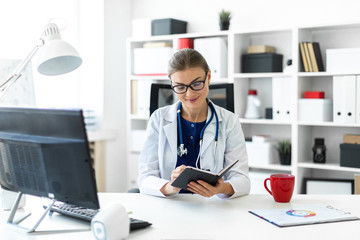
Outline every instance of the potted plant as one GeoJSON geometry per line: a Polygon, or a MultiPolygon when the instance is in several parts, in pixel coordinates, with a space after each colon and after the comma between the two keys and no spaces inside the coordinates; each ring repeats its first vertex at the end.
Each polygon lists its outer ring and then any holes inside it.
{"type": "Polygon", "coordinates": [[[228,30],[229,28],[231,17],[231,12],[229,11],[225,11],[227,10],[222,9],[220,13],[219,11],[219,18],[220,30],[228,30]]]}
{"type": "Polygon", "coordinates": [[[285,140],[283,140],[279,141],[276,147],[277,151],[278,150],[280,158],[280,163],[283,165],[290,165],[291,163],[291,141],[287,139],[285,140]]]}

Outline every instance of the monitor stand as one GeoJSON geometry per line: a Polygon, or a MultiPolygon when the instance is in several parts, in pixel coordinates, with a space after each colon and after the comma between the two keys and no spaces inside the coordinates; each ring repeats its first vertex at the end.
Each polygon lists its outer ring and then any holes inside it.
{"type": "Polygon", "coordinates": [[[54,198],[51,203],[46,209],[39,219],[38,220],[33,227],[29,228],[27,228],[23,227],[17,224],[21,223],[24,220],[32,214],[30,213],[29,213],[23,217],[16,221],[14,221],[14,218],[23,193],[21,192],[19,192],[13,206],[12,207],[10,214],[7,220],[7,223],[15,226],[18,227],[27,233],[31,233],[34,232],[44,218],[50,210],[56,200],[54,198]]]}

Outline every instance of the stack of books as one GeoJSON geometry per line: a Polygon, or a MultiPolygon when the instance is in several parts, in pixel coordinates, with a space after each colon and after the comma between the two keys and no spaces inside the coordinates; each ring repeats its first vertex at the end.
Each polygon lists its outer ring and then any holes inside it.
{"type": "Polygon", "coordinates": [[[301,58],[305,73],[306,72],[316,72],[325,71],[321,55],[320,47],[318,42],[300,42],[299,44],[300,46],[300,50],[301,58]]]}

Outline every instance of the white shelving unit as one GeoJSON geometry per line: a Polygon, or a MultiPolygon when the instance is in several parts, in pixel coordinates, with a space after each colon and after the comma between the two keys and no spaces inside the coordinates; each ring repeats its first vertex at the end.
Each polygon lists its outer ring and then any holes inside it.
{"type": "MultiPolygon", "coordinates": [[[[177,49],[179,38],[194,38],[221,37],[225,39],[227,43],[228,71],[227,78],[213,79],[213,82],[234,82],[235,113],[242,125],[245,136],[251,136],[261,134],[266,134],[278,139],[291,139],[292,145],[292,166],[283,166],[279,164],[263,165],[249,163],[250,172],[260,172],[267,176],[272,173],[282,172],[296,174],[296,192],[301,193],[302,179],[306,177],[353,178],[353,175],[360,172],[360,168],[352,168],[340,167],[340,144],[345,133],[360,134],[360,124],[346,124],[330,122],[303,122],[298,120],[298,102],[304,91],[325,91],[326,98],[332,99],[332,77],[340,75],[360,75],[360,72],[342,73],[314,72],[301,72],[299,48],[299,42],[308,41],[315,41],[320,43],[322,58],[326,67],[326,49],[337,48],[349,48],[360,47],[360,23],[351,23],[327,26],[310,26],[287,29],[267,29],[255,31],[234,32],[228,31],[209,33],[183,34],[164,36],[157,36],[140,39],[129,38],[127,42],[127,53],[128,71],[127,75],[128,123],[128,130],[127,139],[131,139],[133,131],[145,131],[149,116],[131,114],[131,81],[144,81],[165,82],[169,80],[163,76],[139,77],[133,75],[133,49],[140,47],[146,42],[172,42],[174,53],[177,49]],[[266,119],[257,119],[253,120],[243,118],[246,106],[247,91],[251,88],[257,89],[262,104],[260,111],[264,117],[264,109],[272,106],[272,81],[273,77],[287,77],[292,81],[291,96],[291,121],[278,121],[266,119]],[[276,53],[283,55],[283,68],[288,58],[293,60],[294,71],[290,73],[241,73],[241,55],[246,53],[248,45],[268,45],[276,47],[276,53]],[[325,144],[327,148],[326,157],[328,161],[324,164],[314,164],[312,160],[312,146],[316,137],[325,138],[325,144]]],[[[133,149],[129,145],[128,150],[129,167],[128,187],[136,187],[137,169],[137,162],[140,152],[139,148],[133,149]]]]}

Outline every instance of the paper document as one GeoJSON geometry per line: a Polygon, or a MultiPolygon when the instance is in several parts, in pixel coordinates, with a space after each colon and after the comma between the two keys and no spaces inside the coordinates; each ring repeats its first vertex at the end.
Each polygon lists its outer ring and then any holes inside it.
{"type": "Polygon", "coordinates": [[[334,207],[329,205],[300,205],[298,206],[286,208],[262,209],[248,211],[251,213],[279,227],[295,226],[299,225],[312,224],[332,222],[354,220],[360,220],[360,218],[351,214],[352,213],[334,207]]]}

